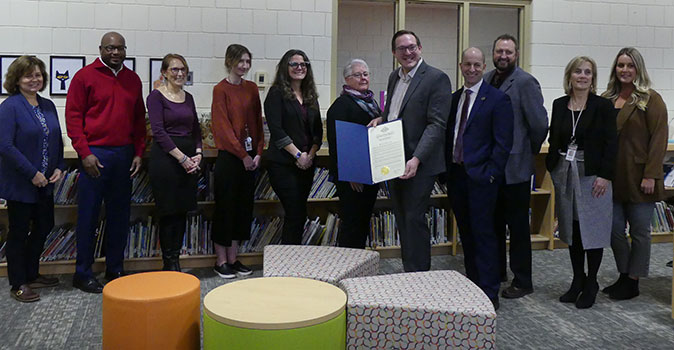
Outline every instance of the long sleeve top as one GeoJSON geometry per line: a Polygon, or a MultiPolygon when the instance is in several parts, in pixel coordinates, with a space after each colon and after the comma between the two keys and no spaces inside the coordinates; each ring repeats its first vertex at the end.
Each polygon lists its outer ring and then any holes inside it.
{"type": "Polygon", "coordinates": [[[148,114],[154,139],[163,151],[168,153],[176,147],[175,143],[171,140],[170,136],[187,136],[193,138],[197,149],[202,147],[201,129],[199,123],[195,105],[192,95],[185,91],[185,101],[181,103],[173,102],[169,100],[158,90],[154,90],[147,96],[147,104],[148,114]]]}
{"type": "Polygon", "coordinates": [[[216,147],[220,150],[225,150],[241,159],[245,158],[248,154],[245,149],[244,142],[247,137],[252,137],[253,152],[257,155],[261,155],[264,148],[264,137],[261,107],[257,84],[243,79],[241,85],[234,85],[224,79],[214,87],[211,111],[211,127],[216,147]]]}
{"type": "Polygon", "coordinates": [[[66,122],[67,134],[71,138],[73,147],[82,159],[92,153],[88,146],[121,146],[130,144],[134,145],[136,156],[142,156],[145,146],[146,127],[145,122],[145,108],[142,96],[142,87],[140,79],[136,73],[124,67],[115,75],[99,58],[76,73],[70,85],[66,102],[66,122]]]}

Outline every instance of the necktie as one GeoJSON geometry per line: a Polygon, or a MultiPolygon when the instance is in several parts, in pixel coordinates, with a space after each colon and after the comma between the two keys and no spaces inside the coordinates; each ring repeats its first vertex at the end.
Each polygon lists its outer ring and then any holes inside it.
{"type": "Polygon", "coordinates": [[[455,163],[459,164],[463,163],[463,136],[467,119],[467,116],[470,103],[470,94],[473,92],[467,88],[465,91],[465,97],[462,108],[461,112],[459,128],[457,133],[455,145],[453,155],[453,159],[455,163]]]}

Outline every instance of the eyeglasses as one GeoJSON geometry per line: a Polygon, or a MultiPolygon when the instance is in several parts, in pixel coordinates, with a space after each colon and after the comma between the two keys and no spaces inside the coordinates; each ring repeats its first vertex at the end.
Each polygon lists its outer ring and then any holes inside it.
{"type": "Polygon", "coordinates": [[[418,50],[418,46],[415,44],[411,44],[413,45],[406,46],[402,46],[396,47],[396,52],[400,53],[404,53],[407,51],[409,51],[411,53],[413,53],[417,51],[418,50]]]}
{"type": "Polygon", "coordinates": [[[288,65],[293,69],[299,69],[297,68],[305,69],[309,67],[310,67],[310,62],[289,62],[288,65]]]}
{"type": "Polygon", "coordinates": [[[181,73],[185,74],[187,71],[185,67],[177,68],[179,67],[174,67],[169,69],[172,73],[177,75],[177,74],[181,73]]]}
{"type": "Polygon", "coordinates": [[[122,45],[123,46],[117,46],[110,45],[103,47],[103,48],[106,52],[111,53],[115,51],[115,50],[119,52],[125,51],[127,47],[122,45]]]}
{"type": "Polygon", "coordinates": [[[364,78],[368,78],[370,74],[368,73],[370,72],[363,72],[361,73],[355,73],[348,76],[349,77],[353,77],[357,79],[360,79],[364,77],[364,78]]]}

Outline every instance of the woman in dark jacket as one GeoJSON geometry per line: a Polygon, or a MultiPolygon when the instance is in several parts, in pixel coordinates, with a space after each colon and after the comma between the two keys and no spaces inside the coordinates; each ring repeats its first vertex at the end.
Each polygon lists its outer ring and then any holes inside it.
{"type": "Polygon", "coordinates": [[[341,223],[338,239],[339,247],[364,248],[368,235],[371,212],[377,197],[379,185],[367,185],[351,182],[339,181],[337,162],[337,143],[335,129],[335,121],[339,120],[368,126],[372,119],[378,118],[381,114],[381,110],[369,89],[369,73],[367,63],[360,59],[353,59],[344,67],[343,74],[345,82],[341,96],[334,101],[327,113],[327,136],[329,145],[330,163],[330,173],[336,186],[339,203],[341,223]]]}
{"type": "Polygon", "coordinates": [[[322,143],[323,132],[317,93],[309,60],[303,50],[291,49],[284,54],[279,63],[273,84],[267,94],[264,104],[265,115],[270,132],[269,147],[263,156],[272,187],[282,203],[285,213],[282,235],[282,243],[287,244],[301,244],[303,228],[307,215],[307,198],[311,189],[315,167],[313,160],[322,143]]]}
{"type": "Polygon", "coordinates": [[[655,202],[665,199],[663,179],[664,175],[662,165],[666,152],[669,129],[668,124],[667,108],[661,96],[654,90],[650,88],[650,79],[642,56],[636,48],[628,47],[620,50],[614,60],[607,89],[603,96],[611,100],[617,112],[618,145],[613,200],[613,226],[611,244],[620,277],[614,284],[603,289],[603,293],[608,293],[610,298],[619,300],[630,299],[639,295],[639,277],[648,277],[651,245],[651,221],[654,212],[655,202]],[[631,243],[625,233],[628,222],[631,243]]]}
{"type": "Polygon", "coordinates": [[[32,289],[58,285],[58,279],[39,275],[39,260],[46,236],[54,226],[53,184],[59,180],[64,168],[62,135],[55,106],[51,100],[40,97],[37,93],[44,90],[48,76],[43,62],[34,56],[21,56],[12,62],[5,77],[4,87],[11,95],[0,106],[0,197],[7,200],[9,227],[6,249],[8,275],[12,298],[22,302],[30,302],[39,300],[39,294],[32,289]]]}
{"type": "Polygon", "coordinates": [[[570,289],[560,297],[560,302],[574,302],[577,308],[588,308],[593,305],[598,291],[597,274],[600,266],[604,248],[610,244],[612,204],[612,190],[611,181],[614,175],[616,144],[616,130],[615,113],[610,101],[596,95],[596,64],[590,57],[581,56],[571,60],[565,69],[564,84],[566,95],[555,100],[553,104],[549,141],[550,145],[546,161],[546,166],[551,175],[555,189],[555,206],[558,216],[560,239],[568,244],[573,271],[573,279],[570,289]],[[585,275],[585,257],[587,257],[588,271],[585,275]]]}

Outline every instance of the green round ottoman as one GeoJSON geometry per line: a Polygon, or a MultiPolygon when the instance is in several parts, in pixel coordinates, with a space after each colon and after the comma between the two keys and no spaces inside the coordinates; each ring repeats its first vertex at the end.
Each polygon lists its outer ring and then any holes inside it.
{"type": "Polygon", "coordinates": [[[204,349],[324,349],[346,349],[346,294],[340,289],[330,284],[316,280],[293,277],[264,277],[243,280],[226,284],[210,291],[204,299],[204,314],[203,333],[204,349]]]}

